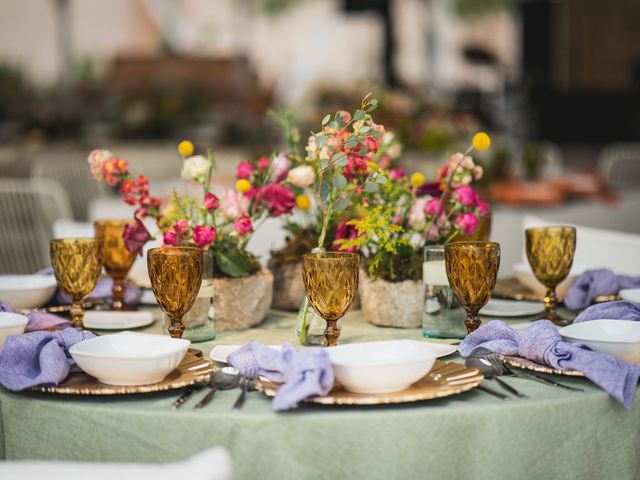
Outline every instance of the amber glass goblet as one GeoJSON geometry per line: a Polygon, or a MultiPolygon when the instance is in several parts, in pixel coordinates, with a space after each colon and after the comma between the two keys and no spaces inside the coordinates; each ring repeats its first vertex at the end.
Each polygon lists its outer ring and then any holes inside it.
{"type": "Polygon", "coordinates": [[[86,296],[94,289],[101,273],[103,258],[103,251],[101,242],[93,238],[66,238],[66,239],[53,239],[50,244],[50,258],[54,274],[59,288],[72,299],[71,315],[74,326],[78,328],[83,328],[83,319],[85,311],[83,301],[86,296]]]}
{"type": "Polygon", "coordinates": [[[359,258],[358,254],[339,252],[320,252],[303,255],[303,279],[307,296],[315,311],[328,323],[324,333],[327,346],[336,346],[340,331],[337,327],[337,321],[342,318],[354,299],[358,287],[359,271],[359,258]]]}
{"type": "Polygon", "coordinates": [[[185,328],[182,320],[183,316],[191,309],[201,286],[203,271],[203,251],[193,247],[160,247],[151,249],[147,253],[148,270],[153,292],[162,310],[169,318],[170,324],[168,329],[171,337],[180,339],[185,328]]]}
{"type": "Polygon", "coordinates": [[[574,227],[562,226],[554,226],[552,227],[533,228],[525,230],[526,246],[526,252],[529,263],[535,276],[546,288],[544,300],[546,312],[544,318],[560,326],[568,324],[569,320],[562,317],[555,311],[558,300],[556,293],[556,288],[569,274],[572,266],[576,245],[576,231],[574,227]]]}
{"type": "Polygon", "coordinates": [[[102,242],[104,256],[103,265],[106,272],[113,279],[112,298],[112,309],[118,311],[127,309],[124,302],[125,286],[125,279],[135,260],[136,254],[129,251],[126,247],[123,238],[125,227],[131,222],[127,220],[99,220],[94,223],[95,238],[102,242]]]}
{"type": "Polygon", "coordinates": [[[500,262],[500,245],[494,242],[474,241],[453,242],[445,245],[445,264],[447,276],[451,287],[459,303],[468,314],[465,323],[468,334],[477,329],[481,323],[478,317],[478,312],[489,300],[495,286],[500,262]]]}

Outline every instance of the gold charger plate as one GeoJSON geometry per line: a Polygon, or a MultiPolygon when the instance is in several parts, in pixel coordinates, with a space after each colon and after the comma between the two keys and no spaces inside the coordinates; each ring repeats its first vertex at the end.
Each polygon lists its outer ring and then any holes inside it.
{"type": "Polygon", "coordinates": [[[517,368],[529,370],[537,372],[559,375],[584,377],[584,373],[574,370],[555,369],[551,367],[539,364],[530,360],[524,358],[505,355],[497,355],[501,360],[509,365],[517,368]]]}
{"type": "Polygon", "coordinates": [[[61,383],[57,386],[36,386],[31,390],[49,393],[76,395],[113,395],[147,393],[176,389],[208,381],[213,370],[211,362],[193,353],[190,349],[178,367],[174,370],[161,382],[147,385],[131,386],[121,386],[107,385],[100,382],[95,378],[84,373],[72,373],[61,383]]]}
{"type": "MultiPolygon", "coordinates": [[[[437,360],[433,368],[427,375],[407,389],[397,392],[378,394],[359,394],[346,391],[342,386],[336,383],[331,391],[325,396],[310,397],[303,402],[327,405],[379,405],[405,403],[446,397],[459,394],[477,387],[483,380],[483,375],[476,369],[466,367],[462,364],[437,360]]],[[[279,385],[264,379],[257,381],[257,387],[267,395],[274,396],[278,390],[279,385]]]]}

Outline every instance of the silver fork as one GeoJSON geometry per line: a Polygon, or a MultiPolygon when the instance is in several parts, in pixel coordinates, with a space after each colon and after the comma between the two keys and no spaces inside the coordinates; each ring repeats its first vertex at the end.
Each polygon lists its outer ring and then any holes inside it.
{"type": "Polygon", "coordinates": [[[584,390],[579,388],[570,386],[545,378],[534,373],[522,370],[515,371],[509,367],[506,363],[499,359],[495,353],[485,356],[500,375],[507,375],[534,380],[549,386],[552,386],[569,390],[583,392],[584,390]]]}
{"type": "Polygon", "coordinates": [[[246,369],[243,375],[243,384],[242,389],[233,406],[234,409],[240,409],[243,407],[246,397],[247,392],[251,387],[255,379],[259,373],[259,367],[251,367],[246,369]]]}

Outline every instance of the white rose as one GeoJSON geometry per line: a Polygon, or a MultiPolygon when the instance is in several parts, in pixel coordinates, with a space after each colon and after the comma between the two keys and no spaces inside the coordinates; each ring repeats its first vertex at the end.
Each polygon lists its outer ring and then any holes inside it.
{"type": "Polygon", "coordinates": [[[211,166],[208,159],[200,155],[199,155],[189,157],[184,160],[183,166],[181,174],[183,180],[193,181],[204,184],[206,180],[211,166]]]}
{"type": "Polygon", "coordinates": [[[298,187],[303,188],[310,187],[308,186],[312,185],[315,179],[314,171],[312,167],[302,165],[304,166],[299,166],[289,171],[287,179],[292,184],[298,187]]]}

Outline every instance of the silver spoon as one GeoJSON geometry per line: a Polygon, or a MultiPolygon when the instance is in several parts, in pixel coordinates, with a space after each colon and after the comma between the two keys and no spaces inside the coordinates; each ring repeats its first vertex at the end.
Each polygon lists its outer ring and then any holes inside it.
{"type": "Polygon", "coordinates": [[[488,379],[494,379],[503,389],[520,398],[526,398],[526,395],[521,393],[498,377],[498,373],[488,360],[477,357],[470,357],[465,360],[465,366],[472,368],[476,368],[488,379]]]}
{"type": "Polygon", "coordinates": [[[223,367],[222,369],[215,372],[211,378],[209,384],[209,390],[205,396],[193,407],[197,409],[202,408],[208,404],[217,390],[227,390],[235,388],[239,384],[240,376],[238,370],[232,367],[223,367]]]}

